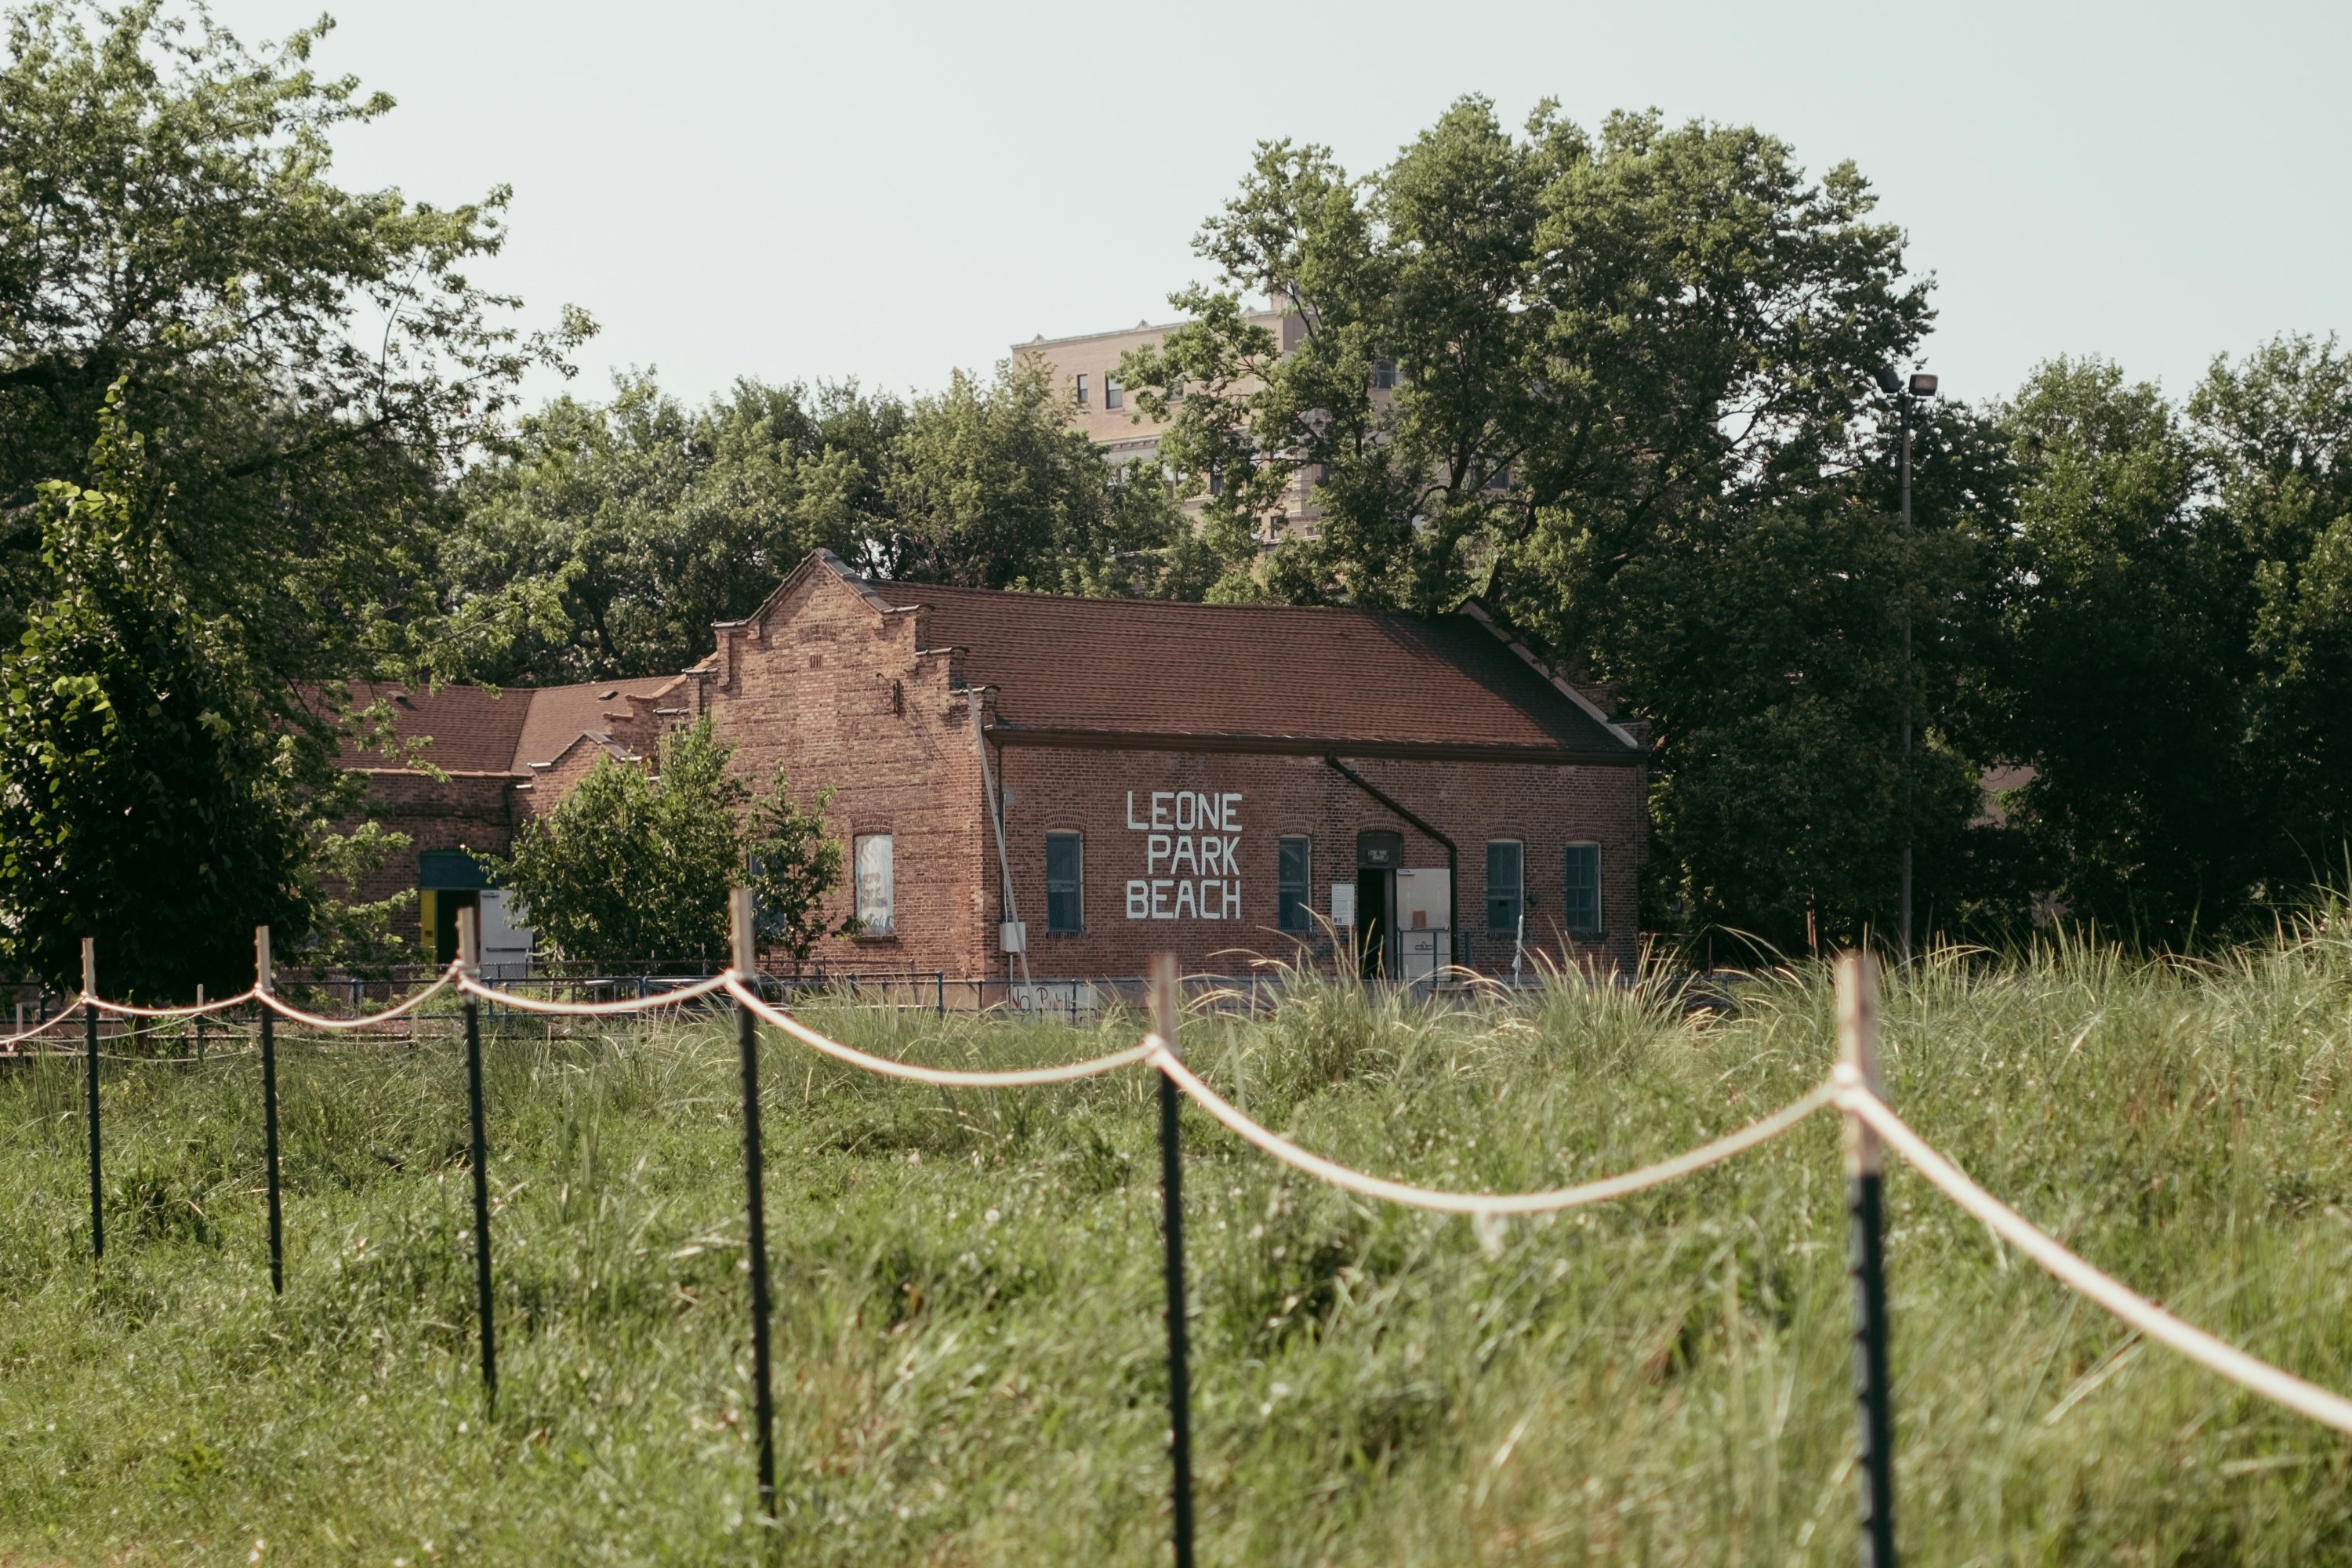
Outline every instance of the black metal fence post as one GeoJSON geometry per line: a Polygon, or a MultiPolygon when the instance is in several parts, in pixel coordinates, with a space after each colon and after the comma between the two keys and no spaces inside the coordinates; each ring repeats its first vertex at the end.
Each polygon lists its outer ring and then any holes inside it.
{"type": "MultiPolygon", "coordinates": [[[[462,1000],[467,1049],[479,1350],[487,1408],[494,1411],[497,1389],[496,1345],[479,1002],[470,991],[462,1000]]],[[[458,957],[467,979],[479,979],[478,911],[471,908],[458,910],[458,957]]]]}
{"type": "MultiPolygon", "coordinates": [[[[750,1008],[739,1000],[737,1006],[743,1114],[743,1142],[746,1184],[747,1257],[750,1276],[758,1474],[761,1510],[771,1521],[777,1517],[770,1334],[771,1304],[763,1198],[763,1158],[759,1097],[757,1019],[750,1008]]],[[[730,894],[733,969],[747,986],[755,984],[758,972],[751,889],[737,888],[730,894]]]]}
{"type": "Polygon", "coordinates": [[[262,994],[259,1013],[259,1045],[264,1096],[264,1121],[268,1230],[272,1292],[283,1294],[283,1245],[274,1015],[266,999],[273,987],[269,929],[265,925],[256,927],[257,989],[262,994]]]}
{"type": "Polygon", "coordinates": [[[102,1173],[100,1089],[99,1016],[94,999],[97,994],[93,938],[84,937],[81,947],[86,1053],[86,1114],[93,1262],[102,1261],[104,1244],[102,1207],[102,1173]]]}
{"type": "MultiPolygon", "coordinates": [[[[1188,1349],[1181,1187],[1181,1095],[1175,1081],[1164,1071],[1159,1074],[1160,1127],[1161,1150],[1171,1479],[1171,1528],[1175,1568],[1193,1568],[1193,1520],[1190,1445],[1188,1349]]],[[[1175,955],[1164,952],[1154,959],[1151,969],[1150,1003],[1153,1032],[1171,1054],[1178,1054],[1180,982],[1175,955]]]]}
{"type": "MultiPolygon", "coordinates": [[[[1883,1248],[1883,1153],[1876,1131],[1850,1111],[1843,1120],[1849,1215],[1849,1274],[1853,1291],[1855,1394],[1858,1428],[1859,1560],[1864,1568],[1895,1568],[1892,1418],[1888,1363],[1888,1328],[1883,1248]]],[[[1876,964],[1866,952],[1842,954],[1836,967],[1836,993],[1841,1046],[1840,1080],[1881,1096],[1875,1012],[1876,964]]]]}

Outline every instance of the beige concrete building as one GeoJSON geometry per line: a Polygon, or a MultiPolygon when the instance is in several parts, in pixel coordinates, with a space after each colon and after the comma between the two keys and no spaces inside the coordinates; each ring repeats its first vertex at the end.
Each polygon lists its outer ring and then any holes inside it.
{"type": "MultiPolygon", "coordinates": [[[[1040,360],[1052,368],[1069,409],[1072,425],[1090,437],[1109,463],[1123,464],[1151,458],[1160,439],[1156,422],[1144,416],[1118,375],[1123,354],[1155,345],[1180,323],[1140,321],[1132,329],[1052,339],[1040,336],[1011,347],[1015,358],[1040,360]]],[[[1294,483],[1282,517],[1269,528],[1263,542],[1269,545],[1284,534],[1313,535],[1317,513],[1312,502],[1313,476],[1302,473],[1294,483]]],[[[1268,310],[1253,313],[1248,319],[1274,333],[1285,354],[1294,349],[1304,334],[1304,323],[1296,313],[1268,310]]]]}

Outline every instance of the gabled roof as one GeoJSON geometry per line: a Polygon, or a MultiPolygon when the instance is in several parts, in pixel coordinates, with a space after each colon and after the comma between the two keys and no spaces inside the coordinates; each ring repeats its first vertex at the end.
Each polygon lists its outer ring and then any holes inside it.
{"type": "Polygon", "coordinates": [[[640,678],[515,691],[512,696],[530,699],[529,715],[511,756],[509,772],[528,773],[533,764],[555,762],[582,734],[604,734],[608,729],[607,713],[626,713],[630,696],[655,697],[681,680],[674,676],[640,678]]]}
{"type": "Polygon", "coordinates": [[[1209,605],[1058,596],[878,581],[869,588],[898,608],[919,606],[924,644],[962,647],[965,681],[996,689],[994,733],[1008,742],[1181,744],[1190,749],[1313,751],[1627,763],[1641,761],[1643,749],[1574,689],[1552,677],[1480,614],[1427,618],[1346,608],[1209,605]]]}
{"type": "MultiPolygon", "coordinates": [[[[617,679],[546,688],[488,689],[450,684],[430,691],[359,682],[351,684],[351,700],[355,710],[386,700],[393,710],[396,732],[404,742],[430,737],[421,759],[452,773],[530,773],[534,765],[553,763],[583,735],[604,736],[611,727],[606,715],[626,717],[630,697],[655,697],[681,681],[679,676],[617,679]]],[[[406,759],[372,749],[362,752],[346,742],[343,763],[352,768],[381,768],[406,766],[406,759]]]]}

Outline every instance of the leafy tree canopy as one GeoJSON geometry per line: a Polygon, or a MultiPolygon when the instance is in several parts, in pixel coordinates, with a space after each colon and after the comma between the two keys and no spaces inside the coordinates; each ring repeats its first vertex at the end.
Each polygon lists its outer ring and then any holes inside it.
{"type": "Polygon", "coordinates": [[[153,532],[135,528],[136,509],[126,496],[53,480],[39,491],[44,567],[56,584],[54,596],[28,607],[18,646],[0,658],[0,947],[7,960],[63,990],[79,989],[79,939],[98,938],[102,983],[111,995],[183,997],[203,982],[223,995],[250,983],[255,924],[299,934],[310,929],[313,898],[300,881],[308,826],[284,737],[255,702],[239,652],[172,590],[153,532]]]}
{"type": "Polygon", "coordinates": [[[50,0],[10,13],[0,77],[0,646],[11,645],[0,763],[8,863],[0,881],[0,946],[55,983],[73,980],[69,951],[85,933],[100,938],[109,985],[160,996],[249,976],[251,927],[270,923],[286,950],[316,934],[327,957],[397,958],[386,906],[354,903],[333,890],[405,843],[378,830],[337,837],[323,824],[354,805],[335,755],[343,677],[417,665],[431,644],[433,546],[446,485],[463,454],[493,431],[525,366],[549,361],[590,329],[573,313],[551,335],[527,338],[509,321],[514,301],[476,288],[466,272],[501,245],[504,191],[451,209],[338,187],[329,177],[332,135],[388,112],[391,100],[310,66],[327,22],[249,51],[194,3],[50,0]]]}
{"type": "Polygon", "coordinates": [[[551,361],[590,329],[575,312],[552,335],[527,337],[509,320],[516,301],[479,289],[467,272],[503,244],[504,189],[449,209],[411,201],[396,190],[351,193],[330,180],[332,135],[388,113],[393,100],[310,65],[325,20],[274,47],[248,50],[196,5],[144,0],[109,11],[87,0],[50,0],[11,14],[0,88],[0,634],[13,641],[39,594],[39,485],[48,480],[97,484],[89,463],[110,387],[142,448],[149,483],[173,501],[136,519],[156,531],[152,561],[240,649],[268,709],[315,730],[291,689],[415,655],[415,626],[430,613],[431,542],[442,483],[466,450],[491,431],[527,364],[551,361]]]}
{"type": "Polygon", "coordinates": [[[1984,753],[2031,764],[2036,774],[2013,800],[2015,822],[2035,848],[2039,882],[2074,913],[2158,942],[2187,943],[2200,931],[2224,931],[2343,871],[2352,805],[2352,372],[2334,342],[2287,336],[2236,363],[2218,359],[2182,410],[2107,362],[2057,360],[2042,366],[2001,413],[2021,473],[2015,526],[1998,537],[1997,634],[1983,645],[1974,730],[1984,753]]]}
{"type": "Polygon", "coordinates": [[[1653,860],[1652,920],[1738,922],[1784,945],[1801,939],[1810,907],[1832,936],[1892,927],[1905,823],[1964,864],[1973,770],[1941,740],[1942,714],[1981,563],[1969,531],[2000,500],[2000,445],[1964,415],[1941,419],[1923,438],[1921,486],[1950,492],[1909,540],[1895,525],[1893,430],[1872,373],[1912,357],[1930,321],[1926,285],[1905,275],[1900,234],[1869,217],[1875,198],[1851,164],[1809,179],[1786,144],[1759,132],[1620,113],[1591,133],[1544,104],[1514,136],[1483,98],[1460,100],[1382,171],[1355,179],[1318,146],[1264,144],[1240,193],[1197,241],[1221,279],[1176,298],[1191,321],[1123,366],[1145,414],[1165,420],[1163,459],[1202,499],[1204,533],[1227,564],[1214,595],[1444,612],[1475,592],[1583,677],[1615,682],[1654,729],[1660,854],[1653,860]],[[1909,700],[1923,746],[1903,761],[1905,616],[1918,632],[1909,700]],[[1312,539],[1277,527],[1302,476],[1320,513],[1312,539]],[[1244,308],[1255,295],[1287,317],[1279,333],[1244,308]]]}
{"type": "Polygon", "coordinates": [[[1041,367],[1006,363],[991,382],[957,373],[943,394],[904,400],[849,384],[772,387],[746,380],[698,410],[679,405],[645,374],[624,377],[607,404],[560,399],[535,415],[459,488],[465,519],[440,553],[451,629],[446,668],[479,679],[551,682],[675,670],[711,650],[713,623],[748,616],[809,549],[828,548],[881,577],[1085,593],[1196,594],[1212,574],[1165,484],[1110,469],[1066,416],[1041,367]]]}

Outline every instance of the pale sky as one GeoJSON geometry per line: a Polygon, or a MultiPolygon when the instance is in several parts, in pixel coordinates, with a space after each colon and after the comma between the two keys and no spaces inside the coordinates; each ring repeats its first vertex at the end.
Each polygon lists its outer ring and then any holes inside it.
{"type": "MultiPolygon", "coordinates": [[[[515,188],[510,247],[481,280],[524,295],[539,325],[573,301],[604,324],[580,358],[582,390],[602,395],[614,367],[654,366],[668,389],[698,400],[745,374],[774,381],[851,376],[896,389],[938,387],[954,366],[985,370],[1015,342],[1167,320],[1169,292],[1209,274],[1189,247],[1200,221],[1233,193],[1259,138],[1328,143],[1354,173],[1376,168],[1460,94],[1486,93],[1513,123],[1547,95],[1588,126],[1620,106],[1760,127],[1790,142],[1810,172],[1853,158],[1908,235],[1912,268],[1937,275],[1939,320],[1924,358],[1954,396],[2003,396],[2043,357],[2097,353],[2182,395],[2210,360],[2284,331],[2352,333],[2352,195],[2344,111],[2352,9],[2340,4],[1701,4],[1473,3],[986,5],[492,0],[344,0],[317,64],[394,93],[400,109],[342,141],[338,178],[448,205],[505,182],[515,188]]],[[[215,0],[215,16],[251,44],[314,17],[320,0],[215,0]]]]}

